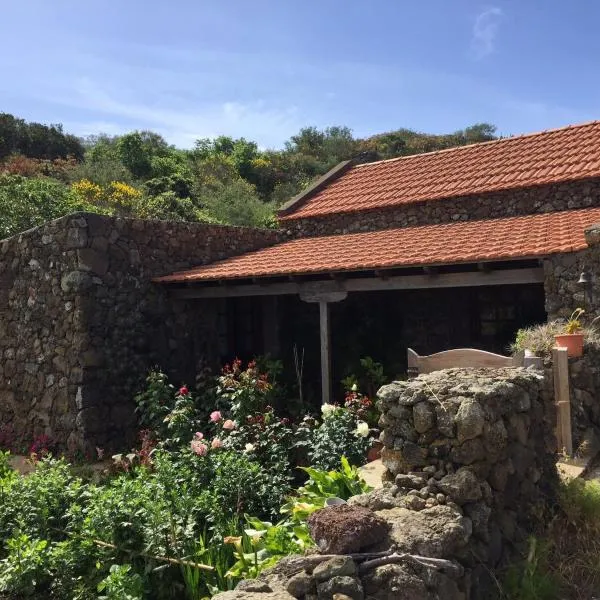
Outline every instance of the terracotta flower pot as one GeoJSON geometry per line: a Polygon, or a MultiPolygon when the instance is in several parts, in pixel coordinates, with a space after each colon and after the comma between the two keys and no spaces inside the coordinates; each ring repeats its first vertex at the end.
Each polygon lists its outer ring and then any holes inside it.
{"type": "Polygon", "coordinates": [[[583,333],[575,333],[569,334],[555,335],[556,347],[563,347],[567,348],[567,353],[569,357],[581,357],[583,353],[583,343],[584,337],[583,333]]]}
{"type": "Polygon", "coordinates": [[[372,462],[381,458],[381,451],[383,444],[378,441],[374,441],[372,446],[369,449],[367,455],[367,461],[372,462]]]}

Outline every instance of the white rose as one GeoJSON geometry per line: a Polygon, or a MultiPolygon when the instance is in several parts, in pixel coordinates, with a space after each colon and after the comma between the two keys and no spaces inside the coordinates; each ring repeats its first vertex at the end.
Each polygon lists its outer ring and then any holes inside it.
{"type": "Polygon", "coordinates": [[[255,448],[253,444],[249,443],[248,442],[245,446],[245,452],[247,453],[252,452],[255,448]]]}
{"type": "Polygon", "coordinates": [[[356,428],[354,432],[357,436],[363,437],[367,437],[369,434],[369,427],[367,423],[363,421],[359,421],[356,428]]]}
{"type": "Polygon", "coordinates": [[[326,403],[325,403],[321,405],[321,410],[323,417],[326,417],[332,414],[336,409],[334,405],[326,403]]]}

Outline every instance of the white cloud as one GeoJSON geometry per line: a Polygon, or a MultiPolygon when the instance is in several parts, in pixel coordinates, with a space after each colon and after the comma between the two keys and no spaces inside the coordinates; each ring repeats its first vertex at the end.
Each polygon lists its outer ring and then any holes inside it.
{"type": "MultiPolygon", "coordinates": [[[[173,106],[172,99],[159,96],[150,99],[142,98],[131,90],[111,93],[89,78],[81,78],[75,83],[73,96],[62,101],[78,108],[84,108],[109,117],[102,120],[102,131],[109,133],[119,133],[136,128],[148,128],[159,132],[170,142],[181,147],[191,147],[198,138],[228,135],[261,141],[266,146],[279,146],[283,131],[286,138],[300,128],[302,122],[295,106],[270,106],[261,100],[245,103],[236,101],[206,102],[194,106],[182,105],[177,110],[167,106],[173,106]],[[121,126],[116,122],[127,124],[121,126]]],[[[92,131],[99,123],[86,124],[81,123],[77,130],[84,132],[92,131]]]]}
{"type": "Polygon", "coordinates": [[[504,15],[503,11],[498,7],[490,7],[479,14],[476,18],[473,27],[472,34],[471,47],[474,55],[477,59],[481,59],[490,54],[494,51],[496,39],[500,23],[504,15]]]}

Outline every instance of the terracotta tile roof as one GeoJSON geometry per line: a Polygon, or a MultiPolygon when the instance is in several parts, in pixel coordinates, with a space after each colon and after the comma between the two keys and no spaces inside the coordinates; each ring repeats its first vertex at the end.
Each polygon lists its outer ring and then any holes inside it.
{"type": "Polygon", "coordinates": [[[600,120],[586,124],[429,153],[354,166],[315,193],[280,215],[282,220],[395,206],[421,201],[454,197],[553,183],[590,177],[600,176],[600,120]]]}
{"type": "Polygon", "coordinates": [[[296,239],[193,269],[157,279],[161,282],[187,282],[306,274],[427,265],[432,265],[515,259],[578,251],[586,248],[584,229],[600,221],[600,208],[584,209],[515,217],[433,225],[340,235],[296,239]]]}

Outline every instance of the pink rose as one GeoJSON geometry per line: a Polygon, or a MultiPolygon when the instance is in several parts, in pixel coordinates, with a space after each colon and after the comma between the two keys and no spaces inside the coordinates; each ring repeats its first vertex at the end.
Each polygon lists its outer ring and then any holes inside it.
{"type": "Polygon", "coordinates": [[[204,434],[201,432],[196,432],[195,435],[196,438],[200,440],[202,440],[204,438],[204,434]]]}
{"type": "Polygon", "coordinates": [[[222,441],[218,438],[214,438],[211,443],[211,448],[213,449],[217,449],[222,447],[223,445],[222,441]]]}
{"type": "Polygon", "coordinates": [[[219,411],[213,411],[210,415],[210,420],[211,422],[216,423],[220,422],[222,418],[221,412],[219,411]]]}
{"type": "Polygon", "coordinates": [[[235,427],[235,422],[229,419],[223,423],[223,428],[226,430],[230,431],[234,429],[235,427]]]}
{"type": "Polygon", "coordinates": [[[189,394],[189,390],[186,386],[182,386],[179,390],[179,395],[185,396],[189,394]]]}
{"type": "Polygon", "coordinates": [[[203,442],[199,440],[193,440],[190,445],[193,452],[198,456],[205,456],[208,451],[208,446],[203,442]]]}

